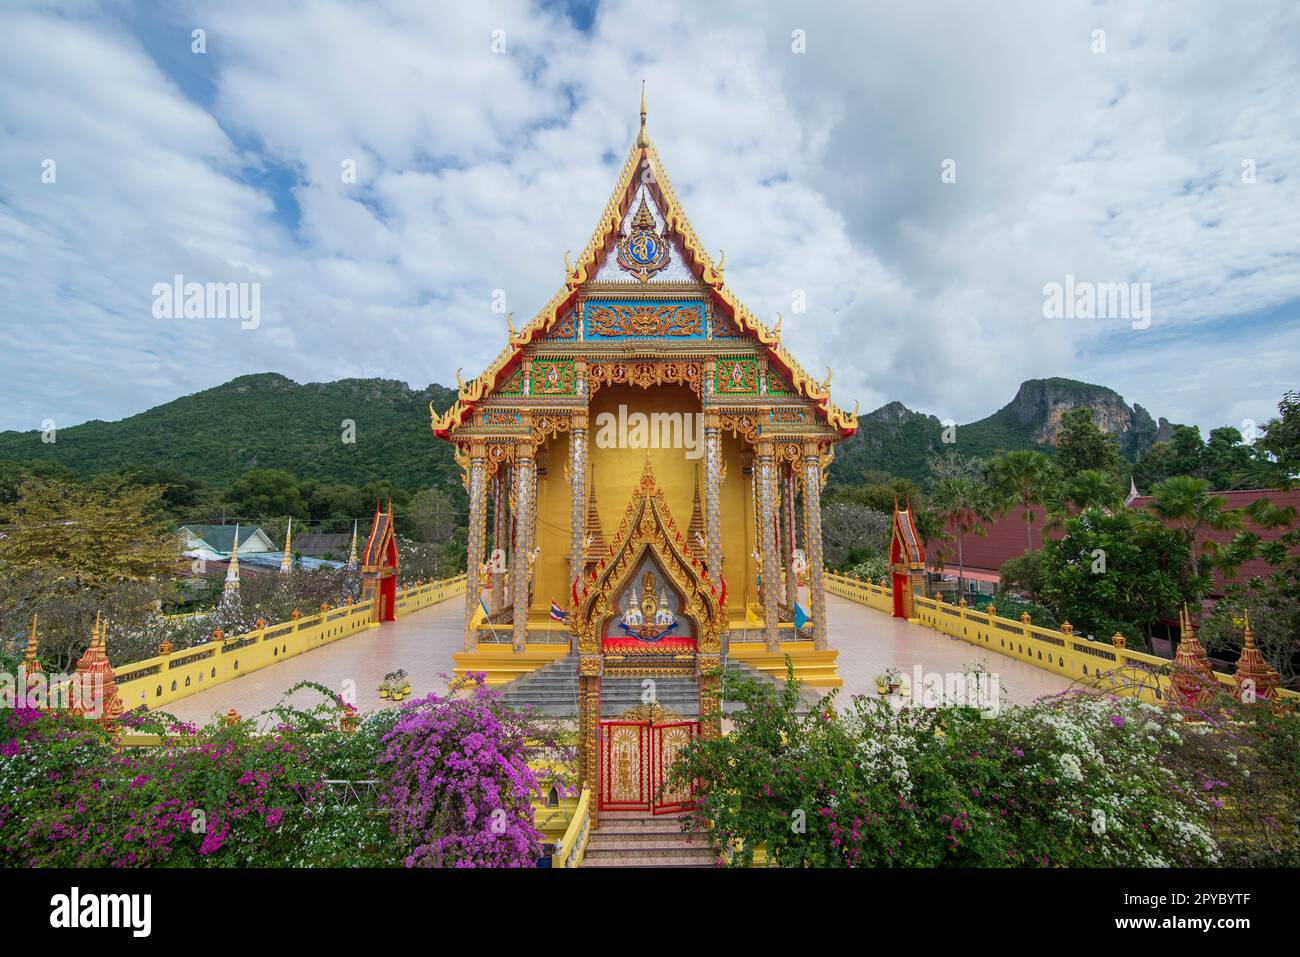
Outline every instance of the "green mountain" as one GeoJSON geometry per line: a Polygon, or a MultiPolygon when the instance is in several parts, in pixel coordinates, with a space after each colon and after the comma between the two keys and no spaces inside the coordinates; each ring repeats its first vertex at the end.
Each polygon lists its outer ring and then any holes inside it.
{"type": "MultiPolygon", "coordinates": [[[[42,443],[40,432],[0,432],[0,460],[53,460],[85,476],[140,465],[161,466],[224,488],[252,468],[281,468],[300,478],[357,485],[386,480],[409,491],[460,479],[449,444],[435,441],[429,430],[429,405],[442,412],[455,400],[455,391],[435,384],[417,392],[397,380],[347,379],[333,382],[299,384],[279,374],[247,375],[116,422],[93,421],[59,430],[56,443],[42,443]],[[343,442],[348,421],[355,422],[355,442],[343,442]]],[[[859,418],[859,433],[839,446],[830,477],[838,484],[858,484],[868,472],[885,472],[920,482],[926,478],[928,457],[951,447],[966,455],[986,456],[1005,449],[1040,448],[1050,452],[1063,411],[1082,404],[1092,407],[1102,428],[1119,436],[1123,452],[1130,460],[1170,433],[1170,423],[1155,420],[1140,406],[1129,407],[1113,389],[1055,377],[1026,381],[1009,404],[982,420],[955,427],[956,445],[944,444],[941,420],[893,402],[859,418]]]]}
{"type": "Polygon", "coordinates": [[[1131,461],[1172,434],[1172,427],[1163,417],[1156,422],[1141,405],[1128,406],[1122,396],[1109,388],[1062,378],[1028,380],[1021,385],[1014,399],[992,415],[966,425],[957,425],[950,435],[956,442],[944,443],[944,426],[938,418],[911,410],[896,401],[859,417],[859,432],[839,446],[829,478],[837,484],[857,484],[868,471],[879,471],[921,482],[928,477],[928,458],[951,448],[963,455],[986,457],[1003,450],[1038,449],[1052,454],[1063,413],[1082,404],[1092,408],[1099,427],[1119,438],[1121,452],[1131,461]]]}
{"type": "Polygon", "coordinates": [[[383,479],[412,491],[460,474],[447,443],[435,441],[429,429],[429,403],[442,412],[455,400],[455,390],[433,385],[417,392],[401,382],[381,379],[346,379],[333,382],[299,384],[277,373],[241,376],[222,385],[184,397],[116,422],[92,421],[58,430],[55,443],[42,443],[40,432],[0,432],[0,460],[54,460],[84,475],[116,471],[121,467],[145,465],[167,467],[217,486],[227,486],[251,468],[279,468],[302,478],[359,485],[383,479]],[[355,423],[355,442],[344,442],[348,422],[355,423]]]}

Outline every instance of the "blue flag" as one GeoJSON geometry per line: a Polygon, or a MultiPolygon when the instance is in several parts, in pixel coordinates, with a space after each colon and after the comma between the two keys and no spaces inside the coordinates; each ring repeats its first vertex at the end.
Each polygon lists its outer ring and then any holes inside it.
{"type": "Polygon", "coordinates": [[[801,630],[809,619],[807,615],[796,600],[794,604],[794,623],[796,630],[801,630]]]}

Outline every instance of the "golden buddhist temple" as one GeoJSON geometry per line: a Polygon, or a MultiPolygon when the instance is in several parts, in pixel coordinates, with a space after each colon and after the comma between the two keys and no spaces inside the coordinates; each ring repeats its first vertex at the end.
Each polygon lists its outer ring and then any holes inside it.
{"type": "Polygon", "coordinates": [[[721,655],[743,642],[769,653],[828,652],[819,500],[836,443],[856,431],[856,418],[830,401],[830,373],[820,382],[804,370],[781,343],[781,319],[769,328],[744,306],[724,282],[725,253],[715,262],[693,231],[646,130],[643,94],[640,129],[597,227],[575,263],[566,258],[563,287],[518,331],[511,322],[507,345],[484,372],[460,385],[457,402],[431,422],[435,437],[454,443],[469,499],[465,645],[457,671],[469,670],[487,643],[509,639],[511,652],[522,657],[559,628],[578,658],[581,724],[588,733],[598,719],[601,677],[690,676],[698,682],[703,733],[709,733],[721,655]]]}

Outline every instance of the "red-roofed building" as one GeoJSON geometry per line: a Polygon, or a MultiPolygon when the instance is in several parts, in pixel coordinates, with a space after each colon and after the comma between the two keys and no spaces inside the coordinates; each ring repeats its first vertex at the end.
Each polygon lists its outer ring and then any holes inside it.
{"type": "MultiPolygon", "coordinates": [[[[1004,516],[984,523],[986,535],[967,534],[962,543],[965,565],[965,577],[981,586],[982,591],[993,591],[999,579],[999,570],[1003,562],[1026,553],[1028,542],[1023,508],[1017,507],[1004,516]]],[[[1279,507],[1292,506],[1300,513],[1300,491],[1256,490],[1218,491],[1226,500],[1226,509],[1244,509],[1259,498],[1266,498],[1279,507]]],[[[1222,596],[1227,586],[1237,581],[1244,582],[1255,576],[1267,576],[1272,568],[1260,558],[1242,564],[1235,577],[1225,577],[1217,571],[1210,599],[1215,600],[1222,596]]],[[[957,568],[956,530],[949,524],[947,532],[955,538],[953,542],[931,543],[928,556],[932,568],[938,569],[938,551],[944,550],[944,575],[955,576],[957,568]]],[[[1040,549],[1045,539],[1060,539],[1064,530],[1043,531],[1043,508],[1034,507],[1033,548],[1040,549]]],[[[1198,552],[1202,543],[1209,539],[1227,545],[1236,533],[1232,531],[1203,530],[1198,533],[1196,545],[1198,552]]],[[[1245,529],[1254,532],[1264,541],[1276,540],[1283,530],[1262,529],[1247,519],[1245,529]]],[[[1141,496],[1131,502],[1132,509],[1142,509],[1152,501],[1151,496],[1141,496]]]]}
{"type": "MultiPolygon", "coordinates": [[[[985,535],[965,534],[961,544],[964,561],[966,579],[982,586],[978,589],[986,592],[996,590],[1001,565],[1007,560],[1024,554],[1028,549],[1029,541],[1023,507],[1018,506],[1006,515],[983,523],[985,535]]],[[[954,539],[950,542],[930,543],[927,556],[931,567],[937,569],[941,552],[945,576],[955,576],[957,572],[957,530],[950,522],[945,531],[954,539]]],[[[1032,540],[1034,550],[1041,549],[1044,539],[1044,510],[1040,505],[1032,508],[1033,520],[1032,540]]],[[[1058,529],[1046,536],[1050,538],[1061,538],[1064,532],[1058,529]]]]}
{"type": "MultiPolygon", "coordinates": [[[[1226,499],[1225,508],[1243,510],[1253,502],[1261,498],[1266,498],[1273,504],[1281,508],[1292,506],[1300,514],[1300,490],[1284,491],[1255,489],[1215,492],[1226,499]]],[[[1265,577],[1272,573],[1272,566],[1261,559],[1255,559],[1242,564],[1235,576],[1227,577],[1215,571],[1215,582],[1210,596],[1215,599],[1222,597],[1227,586],[1236,582],[1247,582],[1254,576],[1265,577]]],[[[1203,543],[1209,539],[1227,546],[1237,532],[1204,529],[1197,534],[1196,545],[1198,555],[1203,543]]],[[[1265,542],[1277,540],[1286,529],[1262,529],[1247,518],[1243,529],[1257,535],[1265,542]]],[[[1142,508],[1152,501],[1151,496],[1142,496],[1133,501],[1131,508],[1142,508]]]]}

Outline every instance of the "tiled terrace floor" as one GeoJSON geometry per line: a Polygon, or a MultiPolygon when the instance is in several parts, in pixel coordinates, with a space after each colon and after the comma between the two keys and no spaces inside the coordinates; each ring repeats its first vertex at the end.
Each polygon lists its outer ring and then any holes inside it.
{"type": "MultiPolygon", "coordinates": [[[[177,701],[168,710],[185,720],[202,722],[231,708],[250,719],[276,705],[289,687],[307,678],[343,692],[347,681],[354,682],[357,706],[365,712],[385,705],[376,690],[384,674],[402,668],[409,673],[414,697],[447,689],[440,673],[453,671],[452,652],[462,649],[463,602],[458,598],[412,614],[398,620],[177,701]]],[[[852,694],[874,694],[874,676],[893,666],[911,677],[917,664],[927,673],[960,672],[977,661],[997,675],[1006,701],[1021,705],[1070,686],[1064,678],[1020,661],[942,635],[836,596],[827,596],[832,646],[839,650],[839,669],[845,683],[840,696],[842,707],[852,694]]],[[[313,693],[300,691],[293,702],[306,705],[315,700],[313,693]]]]}

